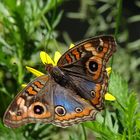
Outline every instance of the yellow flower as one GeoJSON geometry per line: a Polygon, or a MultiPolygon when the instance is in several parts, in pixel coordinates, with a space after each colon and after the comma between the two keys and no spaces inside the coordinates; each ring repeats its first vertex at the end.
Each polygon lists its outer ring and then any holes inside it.
{"type": "MultiPolygon", "coordinates": [[[[51,65],[56,66],[58,61],[61,56],[60,52],[56,51],[54,57],[53,61],[50,56],[45,52],[41,51],[40,53],[40,57],[44,65],[45,64],[53,64],[51,65]]],[[[43,75],[45,74],[33,68],[26,66],[27,70],[34,74],[34,75],[38,77],[39,76],[43,75]]],[[[114,96],[107,92],[105,95],[105,100],[113,101],[117,99],[114,97],[114,96]]],[[[107,67],[109,68],[106,68],[106,70],[109,76],[111,72],[111,67],[107,67]]],[[[71,44],[69,48],[69,49],[75,46],[73,45],[75,44],[71,44]]],[[[25,84],[23,84],[22,87],[24,86],[25,88],[25,84]]]]}
{"type": "Polygon", "coordinates": [[[107,67],[109,68],[106,68],[106,70],[109,76],[111,72],[111,67],[107,67]]]}
{"type": "Polygon", "coordinates": [[[105,100],[114,101],[117,99],[111,94],[107,92],[105,95],[105,100]]]}
{"type": "Polygon", "coordinates": [[[45,74],[33,68],[26,66],[26,69],[32,73],[36,76],[38,77],[42,75],[43,75],[45,74]]]}
{"type": "Polygon", "coordinates": [[[58,61],[61,56],[60,52],[56,51],[54,56],[54,60],[51,59],[49,55],[45,52],[41,51],[40,53],[40,57],[44,65],[45,64],[53,64],[53,66],[56,66],[58,61]]]}

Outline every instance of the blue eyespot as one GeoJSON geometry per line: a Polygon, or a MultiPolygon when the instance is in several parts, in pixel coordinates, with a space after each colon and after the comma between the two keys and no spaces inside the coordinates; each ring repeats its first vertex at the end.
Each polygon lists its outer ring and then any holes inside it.
{"type": "Polygon", "coordinates": [[[60,116],[64,116],[66,113],[66,111],[64,107],[60,106],[56,106],[55,109],[55,113],[60,116]]]}
{"type": "Polygon", "coordinates": [[[83,111],[83,109],[79,107],[76,107],[75,110],[75,112],[79,113],[83,111]]]}
{"type": "Polygon", "coordinates": [[[90,92],[92,97],[95,97],[96,93],[94,90],[90,90],[92,91],[90,92]]]}

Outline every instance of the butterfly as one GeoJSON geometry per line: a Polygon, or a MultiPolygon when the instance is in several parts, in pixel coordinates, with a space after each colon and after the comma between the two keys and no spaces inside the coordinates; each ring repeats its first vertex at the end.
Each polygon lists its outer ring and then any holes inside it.
{"type": "Polygon", "coordinates": [[[106,70],[106,66],[107,62],[112,55],[116,50],[116,44],[115,40],[113,36],[108,36],[104,35],[104,36],[93,37],[78,43],[62,55],[57,64],[57,66],[52,66],[52,64],[46,64],[46,69],[48,74],[41,76],[36,78],[27,85],[15,98],[9,106],[4,115],[3,121],[6,126],[14,128],[30,123],[38,123],[36,122],[45,123],[51,123],[57,126],[61,127],[65,127],[82,122],[87,121],[95,120],[96,115],[99,111],[103,109],[104,103],[104,96],[107,90],[108,82],[108,75],[106,70]]]}

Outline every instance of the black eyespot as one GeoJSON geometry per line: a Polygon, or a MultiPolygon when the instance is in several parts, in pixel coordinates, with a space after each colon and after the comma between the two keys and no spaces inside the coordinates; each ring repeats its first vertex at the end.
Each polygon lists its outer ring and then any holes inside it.
{"type": "Polygon", "coordinates": [[[66,111],[64,107],[60,106],[56,106],[55,111],[56,114],[60,116],[64,116],[66,113],[66,111]]]}
{"type": "Polygon", "coordinates": [[[90,61],[89,64],[89,69],[93,72],[97,71],[98,69],[98,63],[94,61],[90,61]]]}
{"type": "Polygon", "coordinates": [[[16,116],[21,116],[22,115],[22,111],[20,110],[18,110],[16,114],[18,115],[16,116]]]}
{"type": "Polygon", "coordinates": [[[93,89],[91,92],[90,92],[92,97],[95,97],[96,93],[93,89]]]}
{"type": "Polygon", "coordinates": [[[100,44],[97,48],[97,52],[102,52],[103,50],[103,48],[100,44]]]}
{"type": "Polygon", "coordinates": [[[44,112],[44,108],[43,107],[39,105],[35,105],[34,108],[34,112],[35,114],[39,114],[39,115],[43,113],[44,112]]]}
{"type": "Polygon", "coordinates": [[[78,114],[79,113],[83,111],[82,108],[78,107],[76,107],[75,110],[78,114]]]}

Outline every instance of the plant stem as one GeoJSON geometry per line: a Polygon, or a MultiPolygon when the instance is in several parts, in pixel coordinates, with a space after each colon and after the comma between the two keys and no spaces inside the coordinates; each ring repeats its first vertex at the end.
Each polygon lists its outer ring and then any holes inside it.
{"type": "Polygon", "coordinates": [[[116,39],[119,31],[120,21],[121,21],[122,7],[122,0],[118,0],[118,4],[117,2],[118,6],[118,12],[116,20],[115,35],[114,33],[116,39]]]}
{"type": "Polygon", "coordinates": [[[85,124],[81,124],[83,132],[84,138],[84,140],[87,140],[86,131],[84,125],[85,124]]]}
{"type": "Polygon", "coordinates": [[[18,65],[17,64],[18,70],[18,84],[22,84],[23,78],[23,68],[22,63],[23,59],[22,61],[23,57],[22,52],[23,54],[22,49],[23,46],[21,46],[16,49],[18,49],[17,53],[18,65]]]}
{"type": "MultiPolygon", "coordinates": [[[[117,7],[118,7],[118,11],[116,21],[115,33],[114,34],[115,38],[117,39],[118,34],[119,30],[120,23],[121,19],[122,7],[122,0],[118,0],[117,7]]],[[[113,65],[113,61],[114,57],[112,57],[111,63],[111,67],[113,65]]]]}
{"type": "MultiPolygon", "coordinates": [[[[120,23],[121,19],[122,7],[122,1],[124,0],[118,0],[117,6],[118,10],[116,21],[115,33],[114,34],[115,38],[117,39],[118,34],[119,30],[120,23]]],[[[111,63],[111,67],[113,67],[113,62],[114,56],[112,56],[111,63]]],[[[110,72],[110,76],[111,78],[111,74],[110,72]]]]}

